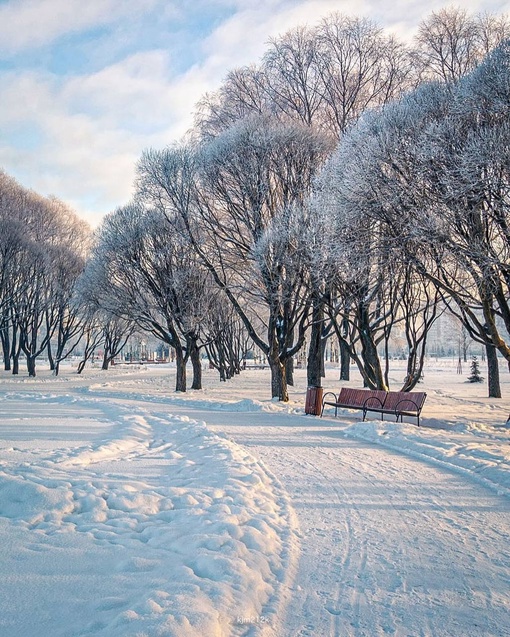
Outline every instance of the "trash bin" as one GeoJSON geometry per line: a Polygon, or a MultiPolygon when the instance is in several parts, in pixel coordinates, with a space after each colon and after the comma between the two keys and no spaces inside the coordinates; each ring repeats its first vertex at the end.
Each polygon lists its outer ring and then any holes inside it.
{"type": "Polygon", "coordinates": [[[322,406],[323,388],[315,386],[309,386],[307,389],[305,405],[305,414],[320,415],[322,406]]]}

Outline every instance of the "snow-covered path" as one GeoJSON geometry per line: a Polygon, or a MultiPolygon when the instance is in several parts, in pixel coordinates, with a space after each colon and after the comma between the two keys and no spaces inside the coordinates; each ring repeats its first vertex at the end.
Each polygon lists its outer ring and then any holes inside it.
{"type": "Polygon", "coordinates": [[[286,616],[278,618],[275,633],[284,636],[343,636],[374,637],[378,635],[453,637],[510,635],[509,591],[510,587],[509,500],[486,488],[468,475],[341,435],[334,423],[283,414],[273,414],[270,427],[262,414],[243,414],[242,424],[221,425],[221,414],[201,415],[217,431],[227,434],[261,460],[280,481],[287,492],[298,518],[301,541],[301,556],[286,616]]]}
{"type": "Polygon", "coordinates": [[[292,404],[282,406],[264,398],[263,377],[248,374],[235,383],[179,396],[169,391],[167,371],[123,371],[83,378],[20,380],[3,377],[0,395],[0,567],[0,637],[34,637],[39,634],[55,637],[204,637],[350,637],[510,637],[510,430],[503,425],[510,403],[490,401],[442,383],[430,388],[426,427],[386,422],[361,423],[355,414],[321,419],[303,415],[303,389],[292,404]]]}

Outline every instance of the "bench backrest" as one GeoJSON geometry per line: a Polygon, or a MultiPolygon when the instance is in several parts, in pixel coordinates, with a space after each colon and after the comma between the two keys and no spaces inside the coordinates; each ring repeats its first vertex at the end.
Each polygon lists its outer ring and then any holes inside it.
{"type": "Polygon", "coordinates": [[[363,400],[362,394],[363,390],[347,387],[342,387],[339,394],[338,399],[338,403],[347,407],[358,408],[363,405],[363,400]]]}
{"type": "Polygon", "coordinates": [[[387,411],[397,412],[402,411],[411,411],[419,414],[422,408],[426,398],[426,392],[388,392],[384,405],[384,410],[387,411]]]}
{"type": "Polygon", "coordinates": [[[367,395],[364,403],[364,407],[369,410],[372,408],[381,408],[384,404],[387,396],[387,392],[383,390],[364,390],[367,395]]]}
{"type": "Polygon", "coordinates": [[[386,392],[382,390],[375,390],[359,389],[347,387],[342,387],[338,399],[338,403],[346,407],[358,408],[381,407],[383,404],[386,397],[386,392]]]}

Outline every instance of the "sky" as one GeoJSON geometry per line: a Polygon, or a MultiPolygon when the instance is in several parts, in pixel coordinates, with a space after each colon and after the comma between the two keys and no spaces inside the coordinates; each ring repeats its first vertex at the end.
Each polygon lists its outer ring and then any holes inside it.
{"type": "MultiPolygon", "coordinates": [[[[164,147],[180,139],[193,122],[194,107],[203,95],[218,88],[230,69],[259,61],[271,39],[298,25],[313,25],[333,11],[367,18],[402,37],[411,38],[421,19],[449,4],[442,0],[309,0],[0,0],[0,168],[18,180],[24,187],[62,199],[95,227],[105,215],[131,199],[136,163],[144,149],[164,147]]],[[[510,0],[465,0],[456,4],[471,12],[510,13],[510,0]]]]}

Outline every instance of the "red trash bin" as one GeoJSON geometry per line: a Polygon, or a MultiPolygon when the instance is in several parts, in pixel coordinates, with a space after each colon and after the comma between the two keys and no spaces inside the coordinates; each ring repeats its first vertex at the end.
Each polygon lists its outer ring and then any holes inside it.
{"type": "Polygon", "coordinates": [[[323,388],[315,386],[309,386],[307,389],[305,405],[305,414],[320,415],[322,406],[323,388]]]}

